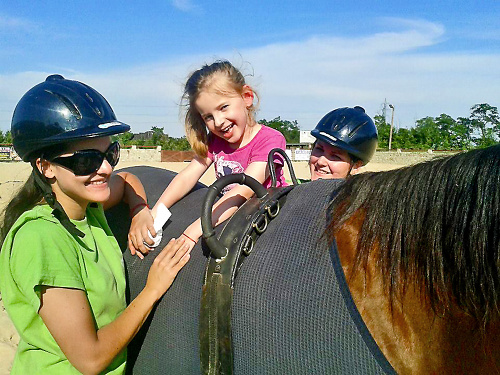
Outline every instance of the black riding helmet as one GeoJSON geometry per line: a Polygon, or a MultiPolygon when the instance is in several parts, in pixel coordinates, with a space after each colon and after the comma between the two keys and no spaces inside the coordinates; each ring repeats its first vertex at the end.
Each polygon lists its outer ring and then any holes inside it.
{"type": "Polygon", "coordinates": [[[372,157],[377,147],[378,142],[377,131],[373,121],[365,112],[362,107],[358,106],[352,108],[347,107],[335,109],[327,114],[320,120],[315,129],[311,131],[311,135],[317,139],[346,151],[352,157],[356,160],[361,160],[364,165],[368,163],[372,157]]]}
{"type": "Polygon", "coordinates": [[[77,81],[64,79],[61,75],[51,75],[43,82],[33,87],[21,98],[14,111],[11,127],[14,148],[20,157],[25,161],[30,161],[39,156],[37,152],[56,145],[86,138],[99,137],[113,135],[129,131],[130,126],[118,121],[111,107],[105,98],[95,90],[87,85],[77,81]]]}
{"type": "Polygon", "coordinates": [[[35,165],[36,158],[45,156],[48,150],[53,153],[64,151],[60,146],[69,142],[89,138],[116,135],[130,130],[130,126],[116,120],[115,115],[111,107],[104,97],[92,88],[78,81],[66,80],[60,75],[51,75],[43,82],[33,87],[21,98],[14,111],[11,127],[11,133],[15,150],[24,161],[31,162],[33,168],[32,175],[45,200],[53,210],[52,213],[71,234],[82,237],[85,235],[72,223],[54,194],[48,182],[35,165]]]}

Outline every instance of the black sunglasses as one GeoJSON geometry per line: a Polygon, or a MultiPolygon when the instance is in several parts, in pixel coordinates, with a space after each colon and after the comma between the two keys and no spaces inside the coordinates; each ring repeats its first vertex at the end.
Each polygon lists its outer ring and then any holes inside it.
{"type": "Polygon", "coordinates": [[[105,158],[113,168],[116,166],[119,160],[120,152],[120,147],[118,142],[113,142],[105,152],[93,149],[76,151],[72,156],[60,156],[48,160],[50,161],[70,169],[75,175],[80,176],[90,175],[91,174],[98,171],[105,158]]]}

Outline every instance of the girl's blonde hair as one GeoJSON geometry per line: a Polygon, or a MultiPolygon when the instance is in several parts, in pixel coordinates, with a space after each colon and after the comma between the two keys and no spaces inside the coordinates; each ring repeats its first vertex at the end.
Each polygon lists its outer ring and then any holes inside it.
{"type": "MultiPolygon", "coordinates": [[[[206,127],[205,123],[195,106],[195,103],[202,91],[210,90],[218,94],[226,96],[242,95],[246,84],[245,79],[241,72],[228,61],[224,60],[219,60],[209,65],[205,65],[192,73],[186,82],[183,95],[182,100],[186,107],[185,124],[186,137],[192,148],[197,155],[203,157],[207,156],[210,135],[206,127]]],[[[253,124],[255,120],[256,105],[252,104],[248,109],[249,124],[253,124]]],[[[253,94],[257,97],[255,90],[253,94]]]]}

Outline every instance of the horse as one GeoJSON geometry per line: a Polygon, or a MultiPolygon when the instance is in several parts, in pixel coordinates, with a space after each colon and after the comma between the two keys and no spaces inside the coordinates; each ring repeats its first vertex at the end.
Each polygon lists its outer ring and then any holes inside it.
{"type": "MultiPolygon", "coordinates": [[[[240,266],[234,282],[231,307],[232,367],[233,374],[303,374],[336,373],[370,374],[399,373],[471,374],[500,373],[500,251],[500,190],[500,145],[440,158],[396,170],[358,174],[345,180],[320,180],[299,185],[289,191],[279,213],[271,220],[255,242],[252,251],[240,266]]],[[[201,373],[200,358],[206,348],[200,347],[200,312],[204,277],[211,252],[205,241],[200,241],[193,250],[191,258],[130,345],[128,374],[162,374],[166,372],[188,374],[201,373]]],[[[138,294],[144,285],[154,252],[142,260],[131,256],[126,249],[127,220],[126,207],[118,206],[107,213],[109,223],[124,251],[130,298],[138,294]]],[[[191,193],[171,208],[172,216],[163,231],[162,247],[171,237],[178,237],[186,227],[200,215],[204,197],[210,189],[199,183],[191,193]]],[[[145,186],[150,202],[154,203],[175,173],[148,167],[127,168],[139,177],[145,186]]],[[[216,368],[204,373],[225,373],[216,368]]]]}

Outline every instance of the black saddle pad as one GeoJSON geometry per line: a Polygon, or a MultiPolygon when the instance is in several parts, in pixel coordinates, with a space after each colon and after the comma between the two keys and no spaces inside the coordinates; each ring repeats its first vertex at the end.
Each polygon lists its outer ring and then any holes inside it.
{"type": "MultiPolygon", "coordinates": [[[[376,374],[391,370],[385,359],[363,331],[364,323],[352,318],[352,312],[344,300],[342,289],[346,285],[339,282],[332,265],[335,260],[336,248],[331,246],[323,235],[327,224],[326,211],[333,192],[341,182],[329,180],[306,183],[294,188],[289,194],[285,205],[258,240],[251,255],[242,265],[235,283],[232,311],[232,319],[235,374],[376,374]]],[[[200,374],[198,331],[201,292],[207,252],[199,242],[193,250],[191,259],[178,276],[172,286],[159,303],[145,325],[129,347],[129,374],[200,374]]],[[[191,193],[171,208],[173,218],[164,229],[163,247],[171,237],[178,237],[186,227],[200,215],[206,187],[199,183],[191,193]]],[[[127,169],[138,176],[145,186],[150,204],[154,204],[175,174],[169,171],[144,166],[127,169]]],[[[143,260],[131,256],[126,249],[124,256],[130,288],[130,298],[135,297],[144,287],[149,268],[154,258],[154,253],[143,260]]],[[[125,247],[129,221],[127,208],[118,206],[107,213],[109,224],[118,237],[121,247],[125,247]]]]}

